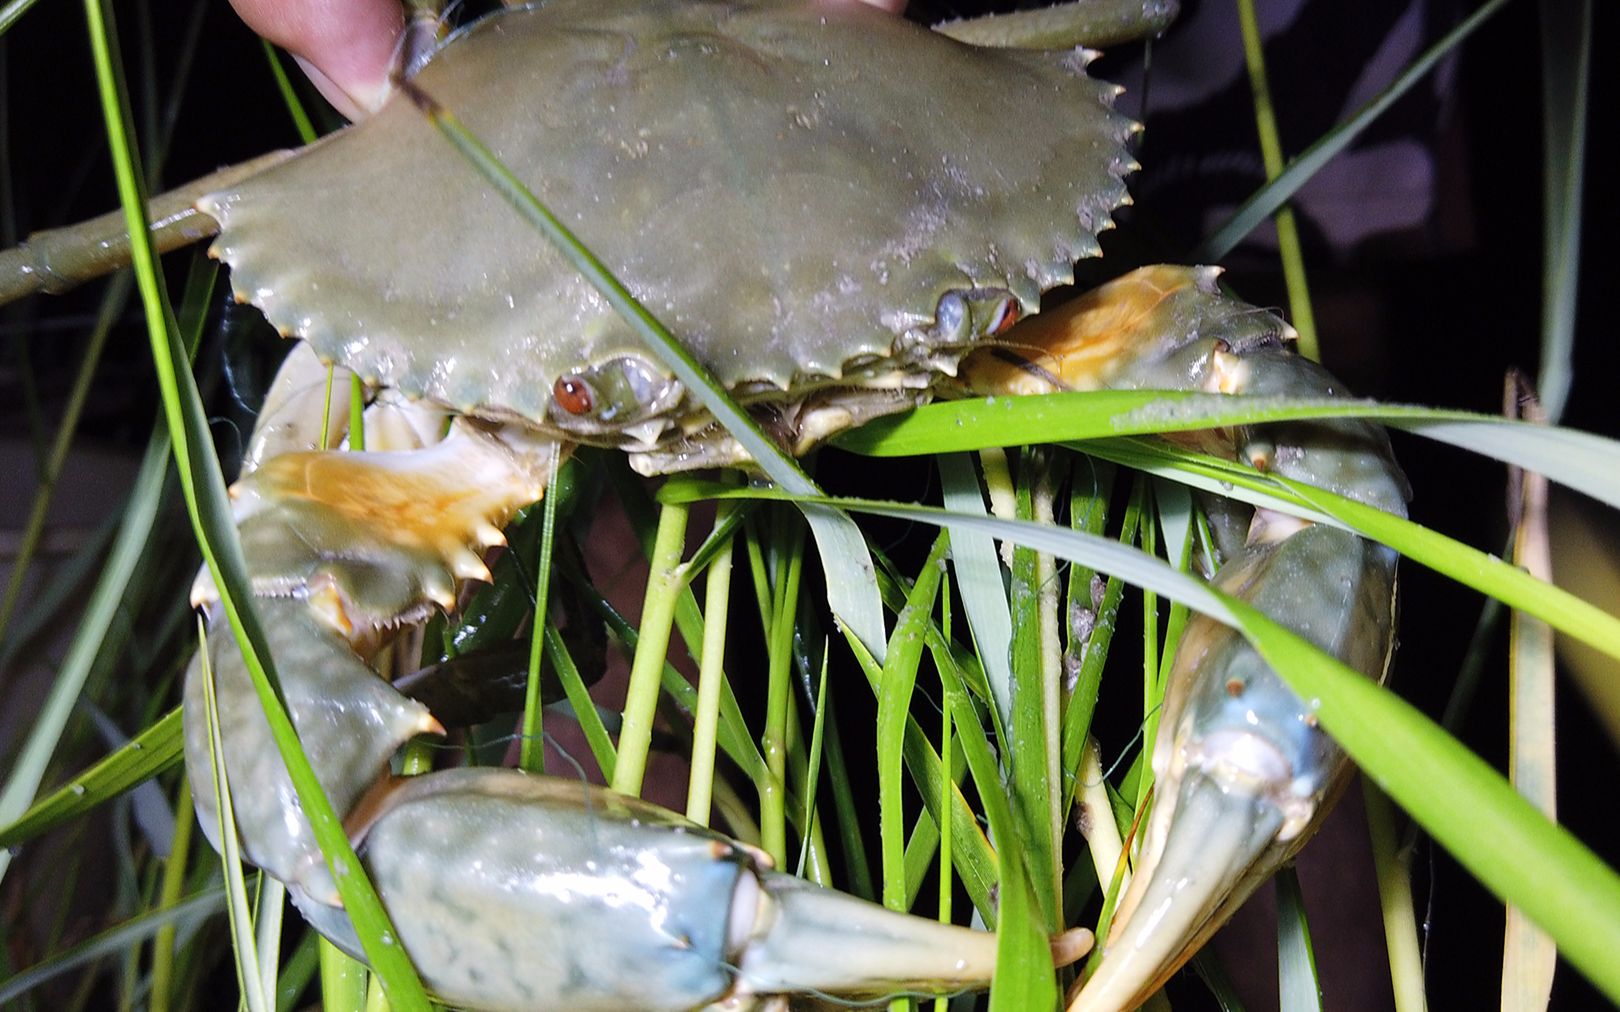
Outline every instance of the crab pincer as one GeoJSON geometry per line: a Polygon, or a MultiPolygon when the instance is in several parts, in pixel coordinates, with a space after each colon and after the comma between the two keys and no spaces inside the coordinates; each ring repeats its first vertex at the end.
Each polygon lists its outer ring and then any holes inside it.
{"type": "MultiPolygon", "coordinates": [[[[1129,880],[1095,970],[1074,995],[1072,1011],[1130,1009],[1146,1000],[1311,836],[1349,778],[1351,765],[1311,712],[1237,630],[1198,614],[1185,627],[1169,677],[1152,762],[1156,792],[1129,880]]],[[[1139,269],[1009,333],[1001,347],[986,349],[964,364],[963,383],[974,392],[1023,393],[1111,388],[1184,389],[1215,393],[1335,397],[1341,385],[1325,370],[1291,351],[1292,330],[1277,317],[1219,293],[1215,268],[1158,266],[1139,269]]],[[[1347,531],[1257,508],[1244,545],[1216,572],[1214,586],[1250,604],[1370,678],[1384,678],[1394,647],[1396,553],[1347,531]]],[[[1380,427],[1357,420],[1322,420],[1180,435],[1178,439],[1403,516],[1409,489],[1380,427]]]]}

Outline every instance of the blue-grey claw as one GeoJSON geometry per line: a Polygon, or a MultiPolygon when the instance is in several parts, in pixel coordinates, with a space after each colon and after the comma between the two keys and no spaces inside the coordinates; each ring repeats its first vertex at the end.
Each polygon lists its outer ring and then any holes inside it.
{"type": "MultiPolygon", "coordinates": [[[[1153,763],[1157,792],[1131,882],[1119,906],[1099,964],[1070,1005],[1071,1012],[1131,1009],[1143,1002],[1196,952],[1244,900],[1306,842],[1348,778],[1351,768],[1344,754],[1318,725],[1310,704],[1296,696],[1239,633],[1202,616],[1188,622],[1168,686],[1153,763]]],[[[1369,677],[1382,678],[1393,643],[1395,552],[1341,530],[1321,525],[1291,525],[1261,511],[1245,549],[1216,576],[1216,586],[1243,598],[1369,677]]]]}
{"type": "MultiPolygon", "coordinates": [[[[836,995],[841,1001],[873,1001],[905,993],[947,994],[988,985],[996,960],[996,935],[901,914],[775,871],[763,854],[651,804],[580,783],[495,768],[444,771],[392,783],[364,803],[351,820],[362,859],[428,988],[447,1002],[487,1009],[645,1010],[674,1012],[724,1002],[726,1008],[745,1009],[772,995],[836,995]]],[[[322,933],[358,956],[360,947],[344,912],[294,890],[294,901],[322,933]]],[[[1054,958],[1069,963],[1089,950],[1090,933],[1080,929],[1054,940],[1054,958]]]]}

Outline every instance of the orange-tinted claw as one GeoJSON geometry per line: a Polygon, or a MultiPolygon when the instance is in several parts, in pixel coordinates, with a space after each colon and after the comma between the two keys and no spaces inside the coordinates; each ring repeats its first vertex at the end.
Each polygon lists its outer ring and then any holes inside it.
{"type": "Polygon", "coordinates": [[[443,442],[421,450],[394,452],[319,451],[288,453],[271,458],[241,482],[237,511],[246,553],[259,593],[300,595],[318,588],[328,625],[355,640],[420,614],[427,605],[452,608],[459,581],[491,579],[480,551],[504,541],[499,529],[516,510],[540,498],[544,471],[527,448],[520,450],[473,426],[457,425],[443,442]]]}
{"type": "Polygon", "coordinates": [[[970,356],[962,365],[961,380],[975,394],[1028,394],[1104,388],[1133,362],[1162,348],[1169,338],[1180,334],[1174,310],[1182,292],[1212,291],[1217,268],[1161,265],[1141,268],[1068,303],[1024,320],[1000,335],[996,343],[970,356]]]}

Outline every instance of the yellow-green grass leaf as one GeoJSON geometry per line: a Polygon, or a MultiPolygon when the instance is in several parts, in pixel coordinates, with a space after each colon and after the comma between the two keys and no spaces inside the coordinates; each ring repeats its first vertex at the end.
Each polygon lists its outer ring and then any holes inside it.
{"type": "Polygon", "coordinates": [[[1182,391],[1103,390],[1040,395],[979,398],[926,405],[908,413],[884,417],[838,437],[836,444],[852,452],[875,456],[902,456],[1130,435],[1143,435],[1305,419],[1360,418],[1402,429],[1546,475],[1550,479],[1620,509],[1620,442],[1572,429],[1543,426],[1476,413],[1345,398],[1303,398],[1214,394],[1182,391]]]}
{"type": "MultiPolygon", "coordinates": [[[[997,922],[997,962],[990,995],[990,1012],[1017,1012],[1054,1007],[1058,997],[1047,935],[1023,860],[1012,809],[1004,790],[994,756],[975,721],[958,722],[965,760],[979,792],[991,832],[1000,843],[997,852],[999,915],[997,922]]],[[[971,701],[959,672],[952,663],[940,666],[950,711],[958,716],[973,713],[971,701]]]]}
{"type": "MultiPolygon", "coordinates": [[[[666,327],[636,299],[611,272],[454,114],[420,89],[406,81],[404,89],[446,138],[489,183],[587,279],[685,386],[779,486],[802,496],[818,496],[820,489],[757,425],[666,327]]],[[[880,660],[884,651],[883,614],[876,587],[875,572],[863,537],[850,519],[829,508],[810,503],[804,513],[814,533],[826,575],[827,600],[832,611],[855,632],[880,660]]]]}
{"type": "Polygon", "coordinates": [[[942,563],[949,539],[941,532],[924,563],[895,624],[878,687],[876,728],[879,822],[883,903],[891,909],[903,912],[907,909],[906,880],[904,866],[905,835],[902,802],[903,746],[912,697],[925,644],[924,630],[934,607],[943,576],[942,563]]]}
{"type": "MultiPolygon", "coordinates": [[[[903,750],[906,767],[937,825],[948,821],[953,837],[954,860],[957,873],[977,909],[987,924],[994,924],[997,918],[996,889],[998,878],[996,857],[974,813],[956,784],[947,782],[943,775],[943,764],[924,730],[908,714],[903,750]],[[948,795],[952,800],[948,812],[937,809],[937,798],[948,795]]],[[[849,629],[844,629],[845,636],[875,695],[881,688],[882,668],[849,629]]],[[[982,729],[973,721],[964,721],[958,725],[958,741],[976,731],[986,752],[991,751],[982,729]]],[[[942,655],[930,642],[937,663],[942,655]]]]}
{"type": "Polygon", "coordinates": [[[174,766],[180,761],[183,745],[180,710],[176,707],[153,725],[33,805],[17,820],[0,829],[0,848],[16,847],[65,822],[77,817],[174,766]]]}
{"type": "Polygon", "coordinates": [[[118,188],[130,238],[132,261],[140,291],[166,420],[193,529],[219,595],[220,608],[229,621],[278,748],[321,849],[332,866],[337,887],[364,948],[398,1008],[412,1012],[426,1012],[428,1001],[412,964],[399,945],[387,917],[305,755],[288,718],[262,632],[251,609],[248,581],[218,461],[208,452],[210,432],[147,231],[148,216],[142,182],[137,172],[127,97],[111,24],[111,7],[102,0],[85,0],[85,9],[98,86],[118,188]]]}

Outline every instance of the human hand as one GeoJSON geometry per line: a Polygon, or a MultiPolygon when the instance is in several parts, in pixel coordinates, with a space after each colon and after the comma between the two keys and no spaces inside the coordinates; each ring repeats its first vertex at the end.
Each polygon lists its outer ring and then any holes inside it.
{"type": "Polygon", "coordinates": [[[399,0],[229,0],[248,27],[272,43],[289,51],[324,97],[345,117],[353,121],[376,109],[388,97],[397,41],[404,27],[404,12],[399,0]]]}
{"type": "MultiPolygon", "coordinates": [[[[389,95],[398,39],[404,27],[403,9],[398,0],[229,0],[240,16],[256,33],[291,53],[325,98],[346,118],[355,120],[376,109],[389,95]]],[[[904,9],[906,0],[863,0],[874,6],[896,13],[904,9]]]]}

